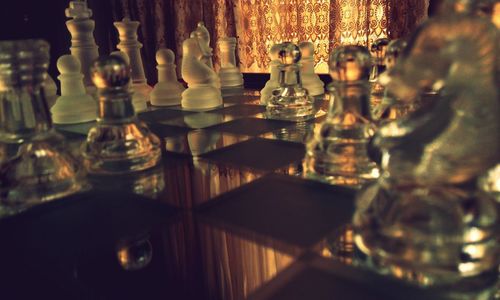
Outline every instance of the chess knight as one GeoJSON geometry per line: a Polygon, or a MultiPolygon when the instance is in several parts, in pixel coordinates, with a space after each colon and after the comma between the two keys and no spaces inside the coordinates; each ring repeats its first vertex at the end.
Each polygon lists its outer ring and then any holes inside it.
{"type": "Polygon", "coordinates": [[[382,173],[378,182],[365,188],[358,196],[356,210],[353,220],[356,246],[366,257],[366,262],[380,272],[392,274],[425,285],[450,285],[466,282],[485,284],[489,279],[496,280],[500,259],[498,239],[498,220],[496,204],[492,198],[474,188],[477,177],[499,162],[500,147],[499,64],[499,31],[486,19],[463,13],[452,13],[431,19],[422,25],[410,41],[406,54],[397,64],[384,81],[387,88],[398,98],[411,99],[424,90],[436,84],[443,86],[439,101],[408,116],[381,127],[372,140],[372,145],[380,152],[382,173]]]}

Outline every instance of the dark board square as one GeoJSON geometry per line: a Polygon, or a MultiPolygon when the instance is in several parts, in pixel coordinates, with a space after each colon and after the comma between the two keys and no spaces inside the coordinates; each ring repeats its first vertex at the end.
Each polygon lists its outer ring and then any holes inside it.
{"type": "Polygon", "coordinates": [[[320,241],[332,231],[350,221],[354,208],[354,193],[349,190],[303,179],[275,174],[271,174],[238,189],[223,195],[206,204],[199,207],[202,216],[208,221],[230,229],[238,229],[250,232],[279,241],[305,248],[310,248],[320,241]]]}
{"type": "Polygon", "coordinates": [[[226,115],[245,117],[246,117],[258,114],[266,111],[266,106],[256,105],[240,104],[242,105],[236,105],[224,108],[219,110],[213,111],[213,113],[220,113],[226,115]]]}
{"type": "Polygon", "coordinates": [[[293,123],[284,121],[273,120],[253,118],[243,118],[215,126],[210,127],[210,129],[229,133],[256,136],[279,129],[287,127],[293,125],[293,123]]]}
{"type": "Polygon", "coordinates": [[[176,136],[183,134],[185,134],[191,130],[190,128],[173,126],[163,124],[159,123],[152,123],[148,124],[148,126],[151,131],[159,137],[162,138],[176,136]]]}
{"type": "Polygon", "coordinates": [[[302,160],[305,154],[305,147],[301,144],[256,138],[201,155],[201,157],[214,161],[245,166],[260,170],[272,171],[286,166],[294,162],[302,160]]]}
{"type": "Polygon", "coordinates": [[[194,113],[195,112],[191,112],[171,109],[165,108],[161,108],[157,109],[144,112],[138,114],[139,119],[143,120],[142,121],[150,123],[155,122],[159,122],[175,118],[183,117],[185,115],[194,113]]]}

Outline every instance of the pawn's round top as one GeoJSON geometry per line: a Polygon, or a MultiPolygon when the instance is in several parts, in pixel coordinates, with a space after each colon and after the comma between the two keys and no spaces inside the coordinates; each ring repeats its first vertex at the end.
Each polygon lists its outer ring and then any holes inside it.
{"type": "Polygon", "coordinates": [[[92,80],[96,87],[101,89],[112,88],[126,87],[129,82],[130,78],[130,69],[124,59],[118,56],[112,55],[98,58],[93,64],[91,68],[91,74],[92,80]]]}
{"type": "Polygon", "coordinates": [[[59,70],[60,74],[79,73],[80,73],[81,69],[81,64],[79,60],[79,59],[72,55],[68,54],[69,55],[64,55],[60,57],[57,61],[57,69],[59,70]]]}
{"type": "Polygon", "coordinates": [[[341,82],[351,82],[364,81],[369,79],[371,67],[371,56],[366,47],[354,45],[349,45],[347,46],[342,46],[334,50],[330,55],[329,64],[330,74],[333,80],[341,82]]]}
{"type": "Polygon", "coordinates": [[[175,57],[174,52],[170,49],[162,48],[164,49],[159,49],[156,53],[156,60],[159,65],[168,64],[173,64],[175,59],[175,57]]]}
{"type": "Polygon", "coordinates": [[[299,62],[301,58],[301,53],[299,47],[293,43],[289,42],[285,42],[281,44],[280,45],[278,56],[279,58],[283,64],[288,65],[295,64],[299,62]]]}
{"type": "Polygon", "coordinates": [[[301,52],[302,58],[307,57],[313,57],[314,53],[314,44],[311,42],[301,42],[299,45],[299,47],[301,52]]]}
{"type": "Polygon", "coordinates": [[[109,54],[112,56],[117,56],[121,58],[125,61],[127,65],[130,65],[130,59],[127,53],[123,51],[114,51],[109,54]]]}

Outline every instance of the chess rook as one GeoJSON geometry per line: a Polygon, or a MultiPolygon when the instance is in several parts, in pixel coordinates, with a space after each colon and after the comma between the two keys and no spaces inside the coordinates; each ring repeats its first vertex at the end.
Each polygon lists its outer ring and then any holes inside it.
{"type": "Polygon", "coordinates": [[[88,122],[96,119],[96,103],[93,97],[87,94],[82,80],[81,67],[79,60],[72,55],[64,55],[57,60],[57,67],[60,73],[59,80],[61,84],[61,96],[57,98],[55,105],[51,109],[52,118],[55,124],[70,124],[88,122]]]}
{"type": "Polygon", "coordinates": [[[181,103],[182,93],[185,89],[183,85],[178,81],[176,73],[175,56],[172,50],[168,49],[161,49],[157,51],[156,56],[158,75],[158,82],[154,87],[150,95],[151,104],[157,106],[166,106],[177,105],[181,103]]]}
{"type": "Polygon", "coordinates": [[[218,45],[220,52],[221,63],[221,67],[219,71],[219,75],[222,89],[227,88],[243,87],[243,76],[236,62],[235,54],[237,42],[236,38],[233,37],[219,38],[218,45]]]}
{"type": "Polygon", "coordinates": [[[130,81],[130,69],[124,60],[117,55],[99,58],[93,65],[92,70],[93,80],[98,89],[99,101],[99,106],[97,124],[89,132],[83,147],[84,164],[90,174],[111,174],[126,173],[144,170],[157,165],[161,158],[160,141],[158,137],[151,133],[146,124],[138,120],[133,107],[128,85],[130,81]]]}
{"type": "Polygon", "coordinates": [[[90,19],[92,12],[87,6],[87,1],[70,1],[69,6],[65,11],[66,17],[71,18],[70,20],[66,21],[66,26],[72,37],[70,50],[72,55],[73,55],[80,61],[82,72],[84,76],[84,84],[87,88],[87,91],[91,94],[95,94],[95,88],[90,77],[90,67],[92,63],[99,55],[98,50],[98,46],[96,45],[93,33],[95,26],[94,20],[90,19]]]}
{"type": "Polygon", "coordinates": [[[122,21],[113,23],[119,34],[119,41],[117,48],[121,51],[125,52],[128,56],[130,61],[131,75],[131,79],[134,90],[139,91],[147,97],[147,101],[149,102],[149,94],[152,89],[147,83],[147,78],[146,80],[140,49],[142,48],[142,44],[138,40],[137,30],[140,24],[138,21],[132,21],[128,18],[123,18],[122,21]]]}
{"type": "Polygon", "coordinates": [[[207,109],[217,107],[223,105],[220,89],[215,88],[215,82],[218,81],[218,76],[211,68],[199,60],[198,59],[202,53],[197,38],[189,38],[183,44],[182,76],[189,86],[182,94],[182,99],[181,104],[183,108],[199,110],[207,109]]]}
{"type": "Polygon", "coordinates": [[[302,55],[301,62],[301,72],[302,84],[304,88],[308,90],[309,94],[312,96],[319,96],[325,94],[324,84],[319,77],[314,71],[314,47],[313,43],[309,42],[303,42],[299,44],[299,47],[302,55]]]}
{"type": "MultiPolygon", "coordinates": [[[[132,94],[132,103],[136,112],[140,112],[148,110],[147,109],[147,96],[140,90],[136,90],[134,85],[130,83],[128,85],[129,90],[132,94]]],[[[130,69],[130,60],[128,56],[125,52],[121,51],[113,51],[110,55],[118,56],[122,58],[130,69]]]]}

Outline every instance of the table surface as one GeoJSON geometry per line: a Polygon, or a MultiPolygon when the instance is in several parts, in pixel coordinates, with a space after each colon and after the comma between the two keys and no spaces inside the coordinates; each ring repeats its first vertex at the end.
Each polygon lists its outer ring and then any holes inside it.
{"type": "MultiPolygon", "coordinates": [[[[353,213],[355,191],[302,178],[302,163],[305,153],[305,142],[325,118],[328,100],[316,100],[319,111],[317,118],[303,124],[265,119],[257,92],[245,90],[242,94],[224,98],[224,107],[204,112],[185,111],[179,107],[153,108],[138,115],[162,139],[162,164],[150,170],[127,175],[87,178],[93,187],[83,193],[37,206],[18,215],[0,220],[0,234],[3,242],[0,248],[2,295],[8,295],[7,299],[41,298],[48,299],[387,299],[443,299],[443,290],[423,290],[391,278],[380,276],[355,264],[356,259],[349,222],[353,213]]],[[[78,149],[92,123],[58,127],[74,150],[78,149]]]]}

